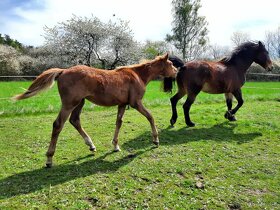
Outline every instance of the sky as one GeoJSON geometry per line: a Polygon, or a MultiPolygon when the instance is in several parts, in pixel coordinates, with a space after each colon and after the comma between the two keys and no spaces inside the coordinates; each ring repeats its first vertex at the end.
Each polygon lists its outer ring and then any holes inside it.
{"type": "MultiPolygon", "coordinates": [[[[64,22],[72,17],[73,14],[83,17],[89,17],[94,16],[105,22],[116,18],[128,21],[136,40],[141,41],[149,40],[156,41],[164,40],[167,34],[171,34],[171,28],[172,16],[171,11],[172,7],[171,0],[0,0],[0,33],[10,35],[10,37],[26,45],[40,46],[44,44],[43,31],[44,26],[53,27],[59,22],[64,22]]],[[[266,31],[275,31],[280,25],[280,16],[278,0],[268,0],[264,1],[250,0],[201,0],[201,7],[198,14],[206,17],[209,32],[208,36],[211,44],[216,44],[222,46],[231,46],[231,37],[234,32],[238,32],[249,33],[251,40],[264,40],[266,31]]]]}

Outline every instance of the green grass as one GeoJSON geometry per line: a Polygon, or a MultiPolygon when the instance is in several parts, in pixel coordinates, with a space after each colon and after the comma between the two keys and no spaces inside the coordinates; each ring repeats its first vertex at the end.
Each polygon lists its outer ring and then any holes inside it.
{"type": "MultiPolygon", "coordinates": [[[[191,110],[191,117],[197,126],[193,128],[187,128],[184,123],[182,108],[183,99],[178,106],[179,118],[174,128],[169,127],[170,110],[169,101],[170,96],[161,92],[159,82],[152,82],[147,88],[144,103],[154,116],[160,134],[160,148],[154,148],[151,142],[151,131],[148,121],[133,109],[126,110],[119,138],[122,151],[113,154],[111,142],[113,136],[117,111],[116,107],[104,108],[87,104],[82,115],[82,124],[97,146],[97,153],[93,156],[75,129],[67,122],[60,136],[54,160],[54,168],[44,169],[45,155],[49,141],[52,125],[60,106],[56,88],[32,98],[14,103],[4,99],[0,100],[0,209],[177,209],[280,209],[280,163],[279,159],[280,147],[280,125],[279,121],[280,111],[280,83],[247,83],[243,89],[244,104],[237,114],[238,122],[227,122],[223,117],[226,107],[223,95],[200,94],[191,110]]],[[[0,98],[7,98],[22,91],[19,87],[28,87],[29,82],[1,82],[0,87],[0,98]]]]}

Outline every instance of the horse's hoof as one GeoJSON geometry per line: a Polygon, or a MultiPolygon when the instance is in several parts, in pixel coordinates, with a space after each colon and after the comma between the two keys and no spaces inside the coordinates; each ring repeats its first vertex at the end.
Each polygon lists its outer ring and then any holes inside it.
{"type": "Polygon", "coordinates": [[[46,163],[46,168],[51,168],[52,167],[52,163],[46,163]]]}
{"type": "Polygon", "coordinates": [[[170,119],[170,124],[173,128],[174,126],[174,125],[176,122],[176,120],[172,119],[170,119]]]}
{"type": "Polygon", "coordinates": [[[227,111],[224,116],[224,117],[230,121],[236,121],[236,119],[234,115],[235,114],[232,114],[228,111],[227,111]]]}
{"type": "Polygon", "coordinates": [[[195,123],[191,122],[187,122],[189,123],[186,123],[188,127],[194,127],[195,125],[195,123]]]}
{"type": "Polygon", "coordinates": [[[225,112],[224,117],[229,120],[230,120],[231,117],[232,119],[233,115],[229,112],[231,111],[226,111],[226,114],[225,112]]]}
{"type": "Polygon", "coordinates": [[[230,121],[237,121],[237,120],[234,115],[231,116],[227,119],[230,121]]]}

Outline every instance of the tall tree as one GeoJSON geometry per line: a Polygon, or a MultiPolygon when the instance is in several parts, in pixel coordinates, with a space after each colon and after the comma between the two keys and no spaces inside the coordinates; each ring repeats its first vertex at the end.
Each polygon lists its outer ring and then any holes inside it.
{"type": "Polygon", "coordinates": [[[226,46],[221,46],[217,44],[212,44],[214,45],[209,45],[207,46],[207,50],[205,51],[205,55],[206,55],[208,59],[214,60],[218,60],[228,55],[230,52],[229,48],[226,46]]]}
{"type": "Polygon", "coordinates": [[[201,7],[200,0],[172,0],[172,5],[173,7],[172,12],[173,16],[172,29],[173,34],[167,34],[166,41],[173,43],[176,48],[181,51],[183,58],[189,60],[193,59],[199,56],[203,52],[203,48],[207,42],[207,33],[208,35],[207,24],[205,17],[198,15],[198,11],[201,7]]]}
{"type": "Polygon", "coordinates": [[[161,55],[169,51],[168,46],[168,44],[164,41],[156,41],[146,40],[146,41],[143,46],[142,49],[144,55],[143,56],[148,59],[154,59],[155,57],[156,56],[160,54],[161,55]]]}
{"type": "Polygon", "coordinates": [[[250,40],[250,34],[249,34],[245,32],[239,31],[237,31],[233,33],[231,37],[231,40],[234,46],[237,47],[241,45],[243,43],[250,40]]]}

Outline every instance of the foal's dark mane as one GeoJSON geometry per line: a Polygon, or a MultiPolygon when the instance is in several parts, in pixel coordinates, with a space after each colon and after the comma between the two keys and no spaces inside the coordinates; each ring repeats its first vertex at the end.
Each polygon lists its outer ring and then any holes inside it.
{"type": "Polygon", "coordinates": [[[218,62],[220,62],[226,65],[234,64],[237,58],[239,59],[242,58],[246,59],[250,57],[251,57],[253,52],[258,49],[259,45],[258,42],[255,42],[249,41],[242,44],[236,48],[232,51],[231,55],[228,56],[223,58],[218,62]]]}

